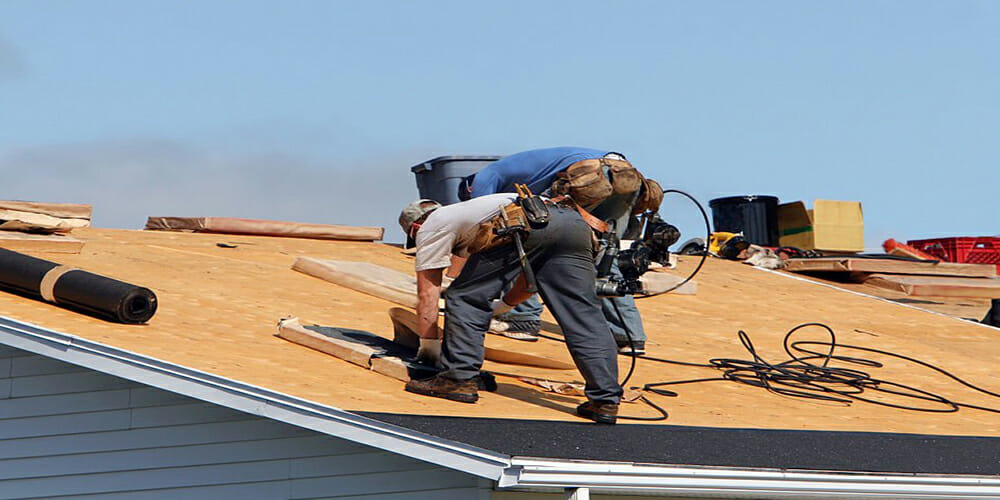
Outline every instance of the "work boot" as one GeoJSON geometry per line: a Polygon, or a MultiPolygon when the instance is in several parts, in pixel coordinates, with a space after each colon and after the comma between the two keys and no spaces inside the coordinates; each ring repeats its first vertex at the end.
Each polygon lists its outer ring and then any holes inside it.
{"type": "Polygon", "coordinates": [[[477,376],[473,378],[479,390],[484,390],[488,392],[496,392],[498,389],[498,385],[495,377],[491,372],[485,371],[481,371],[477,376]]]}
{"type": "Polygon", "coordinates": [[[412,379],[405,386],[405,391],[429,396],[442,398],[465,403],[475,403],[478,399],[478,393],[477,382],[475,378],[461,381],[444,377],[439,374],[431,378],[418,380],[412,379]]]}
{"type": "Polygon", "coordinates": [[[987,313],[981,323],[992,326],[996,327],[1000,327],[1000,299],[993,299],[991,302],[991,309],[987,313]]]}
{"type": "Polygon", "coordinates": [[[539,333],[541,322],[540,320],[515,320],[511,321],[497,320],[491,321],[490,331],[512,339],[533,342],[539,340],[539,333]]]}
{"type": "Polygon", "coordinates": [[[635,341],[630,344],[626,341],[617,344],[619,353],[623,355],[630,356],[634,355],[639,356],[646,354],[644,341],[635,341]]]}
{"type": "Polygon", "coordinates": [[[601,403],[589,401],[578,406],[576,411],[579,416],[592,420],[598,423],[607,424],[616,424],[619,405],[614,403],[601,403]]]}

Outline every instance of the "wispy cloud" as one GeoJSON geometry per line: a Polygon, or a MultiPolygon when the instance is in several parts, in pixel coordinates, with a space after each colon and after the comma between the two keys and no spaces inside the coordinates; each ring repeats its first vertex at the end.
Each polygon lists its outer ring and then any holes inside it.
{"type": "Polygon", "coordinates": [[[149,215],[248,217],[321,223],[384,226],[387,241],[398,241],[403,237],[396,224],[399,209],[417,196],[413,175],[407,167],[424,159],[419,153],[399,153],[361,159],[309,160],[285,153],[246,155],[222,153],[168,141],[133,140],[110,143],[48,146],[13,150],[0,155],[0,171],[4,172],[4,198],[41,201],[86,203],[94,205],[94,226],[133,229],[141,227],[149,215]]]}

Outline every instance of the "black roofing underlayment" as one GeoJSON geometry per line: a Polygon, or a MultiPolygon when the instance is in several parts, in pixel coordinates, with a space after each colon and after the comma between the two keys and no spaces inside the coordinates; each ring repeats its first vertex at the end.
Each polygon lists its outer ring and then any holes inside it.
{"type": "Polygon", "coordinates": [[[1000,475],[1000,438],[858,432],[742,429],[636,424],[608,426],[584,423],[505,419],[427,416],[362,412],[364,416],[442,438],[513,456],[685,465],[903,473],[1000,475]]]}

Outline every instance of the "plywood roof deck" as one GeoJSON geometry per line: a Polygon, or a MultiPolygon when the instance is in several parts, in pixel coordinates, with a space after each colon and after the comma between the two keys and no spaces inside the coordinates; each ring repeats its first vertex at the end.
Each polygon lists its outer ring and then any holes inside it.
{"type": "MultiPolygon", "coordinates": [[[[405,393],[400,382],[274,337],[276,321],[283,316],[296,315],[306,323],[362,329],[390,337],[393,331],[386,312],[393,304],[292,271],[291,264],[297,256],[364,261],[412,273],[412,261],[393,246],[372,243],[316,241],[287,238],[83,229],[73,235],[88,242],[79,255],[32,253],[38,256],[153,288],[159,298],[159,311],[148,325],[133,326],[113,324],[19,296],[0,292],[1,315],[346,410],[450,416],[514,418],[583,422],[571,413],[581,399],[548,393],[503,376],[499,393],[484,393],[478,405],[467,405],[405,393]],[[217,248],[219,242],[238,245],[234,248],[217,248]]],[[[992,365],[1000,355],[1000,330],[855,294],[732,262],[710,260],[698,278],[698,296],[668,295],[638,301],[650,339],[647,349],[652,356],[699,363],[715,357],[750,358],[737,339],[737,330],[747,330],[764,359],[778,362],[786,358],[780,344],[787,330],[803,322],[825,322],[836,330],[840,342],[894,351],[934,363],[974,383],[999,391],[992,365]]],[[[926,413],[887,408],[858,402],[850,406],[790,399],[728,381],[676,387],[678,398],[651,397],[670,411],[668,424],[716,427],[868,431],[955,435],[1000,436],[1000,415],[965,408],[956,413],[926,413]]],[[[959,401],[1000,408],[1000,401],[966,389],[932,371],[890,360],[884,369],[866,369],[878,377],[909,384],[959,401]]],[[[713,376],[714,370],[640,361],[630,385],[713,376]]],[[[531,344],[490,336],[491,344],[569,360],[564,345],[547,339],[531,344]]],[[[576,371],[555,371],[487,363],[486,369],[563,380],[580,380],[576,371]]],[[[640,405],[625,405],[623,414],[650,416],[654,413],[640,405]]],[[[619,359],[625,374],[628,359],[619,359]]]]}

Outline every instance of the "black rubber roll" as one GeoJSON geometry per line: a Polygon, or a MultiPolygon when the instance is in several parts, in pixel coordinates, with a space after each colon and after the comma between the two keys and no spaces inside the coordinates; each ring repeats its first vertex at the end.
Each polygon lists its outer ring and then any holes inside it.
{"type": "Polygon", "coordinates": [[[56,281],[53,289],[56,303],[68,305],[123,323],[144,323],[152,317],[156,310],[156,298],[152,290],[81,270],[73,270],[65,273],[56,281]]]}
{"type": "Polygon", "coordinates": [[[44,275],[60,264],[48,261],[5,249],[0,248],[0,287],[40,298],[40,285],[44,275]]]}
{"type": "Polygon", "coordinates": [[[157,308],[156,295],[149,289],[78,269],[68,269],[56,263],[0,248],[0,287],[37,298],[45,299],[65,307],[82,311],[100,317],[123,323],[144,323],[151,319],[157,308]],[[50,298],[41,290],[45,274],[54,273],[49,279],[56,278],[51,285],[50,298]]]}

